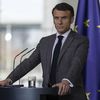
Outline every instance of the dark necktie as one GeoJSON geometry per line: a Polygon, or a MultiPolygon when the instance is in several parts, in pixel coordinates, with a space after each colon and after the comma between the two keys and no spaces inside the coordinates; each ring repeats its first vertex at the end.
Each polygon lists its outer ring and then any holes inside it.
{"type": "Polygon", "coordinates": [[[58,36],[58,41],[55,47],[53,55],[52,64],[50,75],[50,84],[52,85],[56,83],[56,73],[57,63],[60,51],[60,50],[62,43],[63,36],[58,36]]]}

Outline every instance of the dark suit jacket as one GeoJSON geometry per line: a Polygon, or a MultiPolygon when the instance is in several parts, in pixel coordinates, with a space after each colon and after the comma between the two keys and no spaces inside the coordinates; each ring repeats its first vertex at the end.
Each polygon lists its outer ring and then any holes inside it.
{"type": "MultiPolygon", "coordinates": [[[[74,86],[72,89],[72,93],[68,96],[66,96],[70,98],[70,96],[74,98],[67,100],[86,100],[83,87],[82,77],[82,73],[83,67],[85,63],[87,57],[88,47],[88,41],[86,37],[79,35],[79,34],[72,31],[71,31],[62,48],[58,59],[57,67],[56,78],[56,82],[61,82],[62,79],[65,78],[69,79],[73,84],[74,86]]],[[[41,39],[36,49],[28,59],[26,59],[19,65],[17,67],[8,77],[9,78],[11,78],[13,82],[14,82],[23,76],[35,67],[41,62],[43,71],[43,87],[48,87],[49,77],[51,69],[51,62],[52,50],[53,46],[56,36],[56,34],[55,34],[48,36],[41,39]]]]}

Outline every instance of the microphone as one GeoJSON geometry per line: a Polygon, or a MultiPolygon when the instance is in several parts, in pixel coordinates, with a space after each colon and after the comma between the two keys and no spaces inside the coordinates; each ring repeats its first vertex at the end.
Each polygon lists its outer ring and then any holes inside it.
{"type": "Polygon", "coordinates": [[[17,57],[28,49],[27,47],[26,49],[25,49],[19,53],[14,57],[13,64],[13,71],[15,67],[15,61],[17,57]]]}
{"type": "MultiPolygon", "coordinates": [[[[15,67],[15,61],[17,57],[28,49],[27,47],[26,49],[25,49],[20,52],[14,57],[13,64],[13,71],[15,67]]],[[[24,85],[12,85],[9,87],[22,87],[24,85]]],[[[13,76],[14,78],[14,75],[13,76]]]]}
{"type": "Polygon", "coordinates": [[[22,62],[22,58],[33,50],[36,48],[33,48],[21,56],[20,60],[20,64],[22,62]]]}
{"type": "MultiPolygon", "coordinates": [[[[24,54],[22,55],[20,59],[20,64],[22,62],[22,58],[33,50],[36,48],[32,48],[32,49],[28,51],[24,54]]],[[[19,86],[20,84],[20,78],[19,80],[19,86]]]]}

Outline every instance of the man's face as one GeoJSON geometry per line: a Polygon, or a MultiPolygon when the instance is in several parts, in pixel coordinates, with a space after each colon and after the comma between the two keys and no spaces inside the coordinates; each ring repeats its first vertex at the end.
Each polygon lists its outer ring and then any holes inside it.
{"type": "Polygon", "coordinates": [[[67,11],[62,11],[55,9],[53,13],[53,18],[55,26],[55,27],[60,34],[62,34],[69,30],[70,28],[71,23],[73,22],[73,18],[70,11],[66,10],[67,11]]]}

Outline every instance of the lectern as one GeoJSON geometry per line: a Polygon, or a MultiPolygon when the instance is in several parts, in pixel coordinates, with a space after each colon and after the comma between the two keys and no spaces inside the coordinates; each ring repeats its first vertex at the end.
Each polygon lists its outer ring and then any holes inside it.
{"type": "Polygon", "coordinates": [[[34,88],[30,87],[32,88],[27,88],[23,87],[19,88],[13,87],[15,88],[9,87],[4,87],[0,88],[0,100],[41,100],[40,96],[41,98],[41,95],[57,95],[58,89],[56,88],[34,88]]]}

